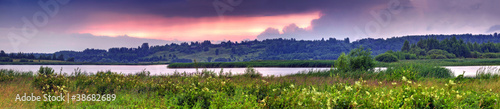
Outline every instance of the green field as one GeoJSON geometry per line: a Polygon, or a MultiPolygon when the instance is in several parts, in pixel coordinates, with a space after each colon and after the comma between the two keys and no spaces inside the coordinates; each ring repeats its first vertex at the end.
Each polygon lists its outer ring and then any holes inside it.
{"type": "MultiPolygon", "coordinates": [[[[0,70],[0,107],[7,108],[131,108],[500,108],[500,78],[497,72],[488,72],[495,75],[481,76],[473,78],[453,77],[446,75],[427,75],[423,69],[438,71],[434,73],[449,72],[440,68],[423,65],[404,66],[397,66],[387,72],[360,71],[344,72],[335,70],[325,71],[311,71],[301,74],[279,77],[261,77],[258,72],[249,67],[243,75],[232,75],[227,72],[216,72],[206,71],[191,73],[176,73],[172,75],[160,75],[152,76],[146,71],[130,75],[119,74],[109,71],[88,75],[81,72],[74,72],[70,75],[57,75],[49,68],[41,68],[34,77],[32,72],[20,72],[9,70],[0,70]],[[115,96],[100,97],[110,101],[83,101],[71,100],[63,102],[53,102],[43,101],[31,102],[15,101],[17,94],[23,95],[25,93],[41,96],[44,94],[57,95],[61,93],[73,95],[80,94],[114,94],[115,96]]],[[[85,99],[95,100],[99,97],[86,97],[85,99]]]]}

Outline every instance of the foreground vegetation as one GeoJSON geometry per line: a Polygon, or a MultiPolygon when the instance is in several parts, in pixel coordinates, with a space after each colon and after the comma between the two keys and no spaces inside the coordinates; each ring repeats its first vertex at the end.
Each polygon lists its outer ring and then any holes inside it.
{"type": "Polygon", "coordinates": [[[43,67],[33,75],[33,72],[20,72],[9,70],[0,70],[0,99],[0,107],[21,108],[39,107],[44,108],[73,108],[77,107],[94,108],[500,108],[499,101],[500,84],[498,72],[485,72],[481,74],[493,74],[489,76],[465,77],[453,77],[446,71],[439,71],[433,73],[446,72],[432,76],[424,75],[420,68],[427,69],[434,69],[427,67],[418,67],[419,65],[410,66],[390,67],[394,69],[383,72],[343,72],[338,70],[316,71],[311,71],[300,74],[280,77],[269,76],[264,78],[255,70],[250,67],[242,74],[234,75],[228,72],[216,72],[204,70],[200,72],[186,73],[175,73],[171,75],[151,75],[146,71],[128,75],[115,73],[110,71],[87,74],[76,70],[71,74],[55,74],[52,69],[43,67]],[[61,93],[68,94],[116,94],[116,98],[112,101],[79,101],[71,100],[67,102],[27,102],[15,101],[16,94],[32,93],[36,96],[47,94],[57,95],[61,93]]]}
{"type": "Polygon", "coordinates": [[[298,72],[297,74],[279,77],[271,76],[263,77],[259,71],[249,67],[242,73],[220,72],[205,70],[193,72],[175,72],[170,75],[151,75],[147,70],[133,74],[121,74],[110,71],[101,71],[89,74],[77,69],[71,74],[56,74],[52,68],[42,66],[36,73],[30,72],[21,72],[10,70],[0,70],[0,107],[15,108],[27,108],[31,107],[50,108],[500,108],[500,69],[488,68],[479,70],[475,77],[455,76],[450,70],[428,64],[403,64],[387,66],[387,70],[379,71],[373,69],[376,64],[371,56],[371,51],[360,47],[347,54],[342,53],[335,62],[336,69],[298,72]],[[17,96],[25,93],[31,93],[35,96],[50,95],[73,95],[80,94],[80,99],[65,99],[68,101],[16,101],[17,96]],[[92,94],[109,95],[114,96],[87,96],[92,94]],[[104,97],[105,101],[95,101],[104,97]]]}

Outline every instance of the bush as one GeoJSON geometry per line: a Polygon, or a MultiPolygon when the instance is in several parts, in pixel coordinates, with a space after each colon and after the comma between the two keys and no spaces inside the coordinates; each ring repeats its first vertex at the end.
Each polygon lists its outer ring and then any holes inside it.
{"type": "Polygon", "coordinates": [[[364,48],[362,47],[358,47],[358,48],[351,50],[351,52],[349,54],[349,66],[351,70],[357,70],[366,71],[374,68],[375,67],[375,63],[373,58],[371,56],[371,51],[370,49],[364,50],[364,48]]]}
{"type": "Polygon", "coordinates": [[[484,53],[482,56],[482,58],[498,58],[498,55],[495,53],[484,53]]]}
{"type": "Polygon", "coordinates": [[[431,59],[444,59],[451,58],[455,58],[457,57],[453,54],[449,53],[446,51],[438,49],[433,49],[427,52],[428,57],[429,55],[431,59]]]}
{"type": "Polygon", "coordinates": [[[398,60],[396,56],[392,54],[388,53],[385,53],[381,54],[375,57],[375,60],[382,62],[397,62],[398,60]]]}
{"type": "Polygon", "coordinates": [[[400,79],[404,76],[409,79],[411,80],[415,80],[419,78],[450,78],[454,76],[454,74],[448,69],[442,67],[429,65],[419,64],[412,64],[408,65],[406,64],[402,64],[404,65],[399,65],[391,67],[388,67],[386,71],[382,72],[381,71],[381,76],[386,76],[383,78],[390,80],[395,80],[400,79]]]}
{"type": "MultiPolygon", "coordinates": [[[[60,95],[62,93],[63,95],[68,92],[67,87],[69,82],[68,78],[65,77],[61,75],[58,75],[54,74],[54,70],[52,68],[48,67],[45,67],[41,66],[36,77],[33,81],[33,86],[38,89],[42,91],[42,94],[47,94],[52,96],[56,95],[60,95]]],[[[51,101],[45,101],[44,100],[43,105],[45,108],[49,108],[53,106],[57,106],[57,105],[62,103],[62,101],[55,101],[57,102],[51,101]]]]}
{"type": "Polygon", "coordinates": [[[342,53],[335,62],[334,66],[338,69],[336,70],[344,71],[348,71],[350,70],[348,64],[349,66],[349,60],[348,56],[345,55],[345,53],[342,53]]]}

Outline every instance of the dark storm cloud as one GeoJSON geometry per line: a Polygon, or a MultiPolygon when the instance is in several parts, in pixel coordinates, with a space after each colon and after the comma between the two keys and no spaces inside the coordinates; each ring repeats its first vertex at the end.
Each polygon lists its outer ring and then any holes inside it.
{"type": "MultiPolygon", "coordinates": [[[[222,16],[270,16],[300,13],[315,11],[320,11],[321,17],[312,21],[310,27],[298,27],[292,23],[281,28],[269,28],[256,37],[259,39],[276,38],[317,39],[331,37],[342,38],[349,37],[353,40],[369,37],[378,38],[418,34],[450,34],[471,33],[475,34],[488,33],[499,30],[500,19],[500,8],[498,8],[499,0],[306,0],[242,0],[241,4],[230,7],[234,10],[224,12],[222,16]],[[391,7],[390,2],[397,1],[402,12],[395,14],[391,12],[389,21],[379,13],[391,7]],[[376,33],[371,33],[365,29],[372,24],[379,25],[376,33]],[[388,22],[379,22],[379,17],[388,22]]],[[[224,2],[228,0],[72,0],[67,5],[61,6],[59,13],[49,21],[47,28],[55,27],[59,29],[71,29],[72,26],[79,26],[84,23],[91,14],[103,12],[108,13],[116,13],[132,15],[151,15],[162,16],[168,18],[175,17],[188,18],[215,17],[219,16],[213,4],[216,1],[224,2]]],[[[12,27],[19,29],[23,24],[21,17],[31,18],[35,12],[42,11],[36,0],[0,0],[0,29],[6,30],[12,27]]],[[[50,36],[39,35],[41,38],[50,36]]],[[[5,37],[5,34],[0,34],[0,37],[5,37]]],[[[40,28],[42,32],[44,28],[40,28]]]]}

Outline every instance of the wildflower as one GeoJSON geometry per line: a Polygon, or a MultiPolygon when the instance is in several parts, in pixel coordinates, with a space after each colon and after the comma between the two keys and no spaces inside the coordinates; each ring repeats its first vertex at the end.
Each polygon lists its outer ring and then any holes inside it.
{"type": "Polygon", "coordinates": [[[290,88],[294,88],[294,85],[292,84],[291,83],[290,88]]]}
{"type": "Polygon", "coordinates": [[[368,95],[369,95],[371,94],[367,91],[364,92],[368,95]]]}
{"type": "Polygon", "coordinates": [[[356,80],[355,84],[357,87],[361,87],[361,82],[357,81],[356,80]]]}
{"type": "Polygon", "coordinates": [[[453,82],[455,81],[449,80],[450,85],[454,85],[457,84],[453,82]]]}
{"type": "Polygon", "coordinates": [[[410,84],[412,84],[412,81],[406,81],[410,84]]]}
{"type": "Polygon", "coordinates": [[[355,100],[352,104],[355,106],[358,104],[355,100]]]}
{"type": "Polygon", "coordinates": [[[382,84],[382,82],[379,82],[377,83],[382,84]]]}
{"type": "Polygon", "coordinates": [[[392,85],[397,85],[397,83],[396,82],[392,82],[392,85]]]}
{"type": "Polygon", "coordinates": [[[402,78],[403,81],[407,81],[407,79],[404,75],[402,78]]]}
{"type": "Polygon", "coordinates": [[[462,98],[462,96],[458,94],[456,96],[457,100],[458,99],[462,98]]]}
{"type": "Polygon", "coordinates": [[[205,87],[201,90],[206,91],[207,91],[208,93],[209,89],[205,87]]]}
{"type": "Polygon", "coordinates": [[[276,89],[272,89],[273,92],[277,90],[276,89]]]}
{"type": "Polygon", "coordinates": [[[353,89],[349,86],[345,86],[345,88],[347,91],[351,91],[353,89]]]}
{"type": "Polygon", "coordinates": [[[302,104],[302,102],[299,101],[298,104],[300,107],[302,104]]]}

